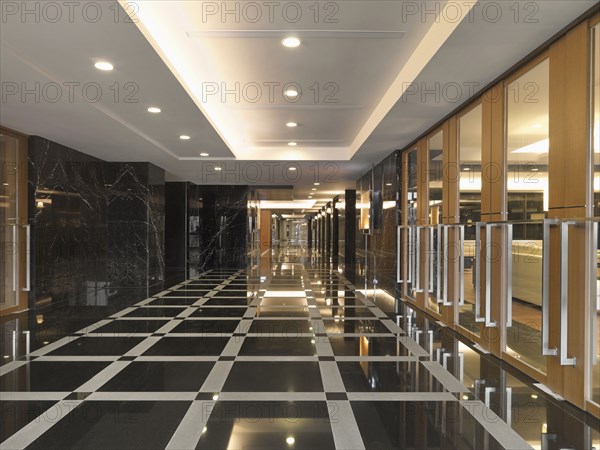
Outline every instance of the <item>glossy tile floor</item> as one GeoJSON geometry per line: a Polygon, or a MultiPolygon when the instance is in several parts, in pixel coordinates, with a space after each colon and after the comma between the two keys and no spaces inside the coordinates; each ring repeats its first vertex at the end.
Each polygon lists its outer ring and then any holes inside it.
{"type": "MultiPolygon", "coordinates": [[[[467,353],[456,340],[450,345],[443,329],[405,309],[400,318],[391,313],[386,299],[364,297],[346,278],[296,249],[283,249],[271,260],[262,261],[258,268],[207,272],[33,351],[28,357],[0,366],[1,448],[76,449],[327,449],[398,448],[473,449],[580,448],[598,438],[597,429],[588,426],[589,441],[576,438],[574,447],[566,434],[552,431],[537,410],[524,417],[515,417],[521,406],[510,406],[508,415],[501,389],[481,389],[481,367],[488,367],[482,359],[475,371],[470,357],[459,364],[450,346],[467,353]],[[536,418],[529,427],[528,418],[536,418]]],[[[548,402],[544,411],[559,411],[559,421],[578,434],[581,420],[548,402]]]]}

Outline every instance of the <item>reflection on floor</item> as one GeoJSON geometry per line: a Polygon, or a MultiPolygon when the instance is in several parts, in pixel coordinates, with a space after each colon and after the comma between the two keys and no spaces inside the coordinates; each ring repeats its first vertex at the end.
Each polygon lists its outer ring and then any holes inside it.
{"type": "Polygon", "coordinates": [[[523,382],[499,369],[439,326],[404,306],[401,318],[394,315],[394,299],[384,294],[366,297],[322,259],[299,248],[284,248],[251,268],[209,271],[155,296],[126,307],[54,341],[38,347],[28,356],[0,366],[0,402],[2,410],[1,448],[156,449],[161,448],[296,449],[427,448],[462,449],[589,448],[599,437],[598,431],[523,382]],[[535,392],[536,408],[528,409],[535,392]]]}

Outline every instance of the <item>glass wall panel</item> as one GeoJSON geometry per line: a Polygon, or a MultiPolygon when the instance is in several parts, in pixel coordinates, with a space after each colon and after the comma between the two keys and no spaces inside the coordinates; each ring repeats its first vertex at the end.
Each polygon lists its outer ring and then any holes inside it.
{"type": "Polygon", "coordinates": [[[442,223],[443,158],[443,149],[444,135],[442,129],[428,140],[428,191],[429,223],[430,227],[427,229],[429,245],[427,263],[428,261],[428,307],[436,312],[439,312],[439,305],[438,301],[441,297],[441,275],[440,270],[441,266],[438,262],[438,247],[441,243],[442,236],[438,235],[439,234],[437,226],[442,223]]]}
{"type": "MultiPolygon", "coordinates": [[[[592,62],[593,72],[592,93],[593,103],[592,126],[592,132],[594,171],[594,217],[600,217],[600,25],[596,25],[592,30],[592,62]]],[[[595,295],[591,297],[591,306],[590,310],[592,311],[591,328],[592,355],[590,379],[591,384],[590,389],[590,399],[600,405],[600,297],[597,296],[600,294],[600,266],[598,263],[599,260],[597,256],[595,260],[596,288],[595,295]]],[[[595,249],[598,256],[598,249],[595,249]]],[[[600,243],[600,238],[596,240],[600,243]]]]}
{"type": "Polygon", "coordinates": [[[505,94],[506,100],[506,116],[507,196],[508,221],[517,221],[513,227],[512,266],[512,300],[512,326],[507,327],[507,352],[542,372],[546,372],[546,359],[541,352],[542,298],[542,254],[543,220],[548,209],[548,163],[549,141],[549,60],[547,58],[507,86],[505,94]]]}
{"type": "Polygon", "coordinates": [[[417,229],[416,231],[417,218],[417,149],[409,150],[407,157],[407,172],[406,176],[407,182],[406,205],[405,212],[406,210],[407,240],[406,252],[407,272],[407,295],[414,300],[416,299],[417,285],[417,270],[418,266],[417,261],[417,229]]]}
{"type": "Polygon", "coordinates": [[[16,238],[18,232],[17,199],[17,193],[18,183],[17,176],[18,140],[9,136],[0,134],[0,161],[2,168],[0,187],[0,234],[2,238],[3,256],[0,260],[0,270],[2,281],[0,292],[0,311],[17,306],[19,288],[17,268],[18,247],[16,238]]]}
{"type": "Polygon", "coordinates": [[[479,326],[475,321],[475,284],[474,267],[475,245],[475,224],[481,220],[481,199],[482,179],[481,175],[482,147],[482,106],[481,104],[459,118],[458,123],[458,144],[460,173],[459,188],[459,204],[460,224],[464,225],[464,251],[465,255],[464,270],[464,297],[459,303],[459,325],[475,334],[479,335],[479,326]]]}

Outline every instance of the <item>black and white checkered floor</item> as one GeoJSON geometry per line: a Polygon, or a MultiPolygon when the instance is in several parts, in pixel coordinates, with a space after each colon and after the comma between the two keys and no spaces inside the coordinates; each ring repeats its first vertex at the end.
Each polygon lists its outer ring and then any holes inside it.
{"type": "Polygon", "coordinates": [[[76,449],[226,449],[499,448],[521,449],[532,448],[516,432],[469,392],[467,388],[412,339],[348,281],[333,271],[288,262],[275,264],[266,277],[243,270],[207,272],[31,353],[28,359],[15,361],[0,367],[0,379],[3,431],[1,448],[76,449]]]}

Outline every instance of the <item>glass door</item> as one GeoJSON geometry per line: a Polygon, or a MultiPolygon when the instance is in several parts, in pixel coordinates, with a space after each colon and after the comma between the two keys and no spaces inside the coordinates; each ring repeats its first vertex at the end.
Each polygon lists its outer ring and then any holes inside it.
{"type": "Polygon", "coordinates": [[[459,235],[457,241],[460,248],[461,258],[461,270],[460,291],[457,302],[458,326],[472,338],[480,337],[480,324],[476,320],[475,272],[476,224],[481,221],[482,160],[483,106],[479,104],[458,119],[458,143],[459,179],[459,235]]]}
{"type": "Polygon", "coordinates": [[[543,261],[545,246],[544,220],[548,210],[548,178],[550,83],[550,63],[546,58],[506,86],[506,161],[507,167],[506,184],[507,220],[512,223],[507,230],[512,229],[512,240],[508,232],[507,267],[508,286],[507,305],[507,319],[505,329],[505,353],[542,374],[546,373],[547,355],[543,348],[543,327],[547,325],[546,319],[549,313],[549,305],[543,301],[543,261]]]}
{"type": "Polygon", "coordinates": [[[428,139],[428,209],[429,213],[428,222],[429,226],[425,228],[427,235],[426,240],[428,243],[426,263],[427,283],[427,308],[440,315],[440,304],[443,300],[442,292],[443,286],[441,282],[441,268],[442,228],[438,226],[442,224],[442,207],[443,171],[444,131],[440,130],[428,139]]]}
{"type": "Polygon", "coordinates": [[[17,287],[18,275],[18,255],[17,238],[18,232],[17,199],[17,165],[18,145],[17,140],[5,135],[0,135],[0,161],[2,165],[2,182],[0,188],[0,230],[3,246],[3,256],[0,262],[0,267],[3,282],[0,292],[0,312],[15,308],[18,304],[19,298],[17,287]]]}
{"type": "Polygon", "coordinates": [[[0,315],[6,315],[26,308],[26,293],[29,289],[29,274],[24,265],[29,263],[29,227],[26,222],[25,200],[20,195],[26,195],[26,180],[23,174],[23,170],[26,166],[21,163],[26,155],[25,139],[0,128],[0,162],[2,166],[2,171],[0,183],[0,234],[2,238],[2,258],[0,258],[0,271],[2,279],[0,290],[0,315]]]}
{"type": "MultiPolygon", "coordinates": [[[[587,399],[594,405],[598,416],[600,416],[600,266],[599,249],[600,241],[598,233],[599,224],[595,223],[592,228],[591,239],[592,243],[589,261],[590,267],[588,276],[590,281],[589,310],[590,314],[589,331],[589,346],[587,399]]],[[[592,175],[593,184],[592,189],[593,207],[591,212],[595,221],[600,217],[600,23],[591,29],[591,53],[592,75],[591,91],[592,99],[591,131],[592,151],[592,175]]]]}
{"type": "Polygon", "coordinates": [[[403,257],[405,264],[406,296],[412,300],[416,300],[417,294],[420,290],[420,274],[418,261],[420,252],[420,229],[417,224],[417,149],[413,149],[404,155],[406,159],[404,167],[406,172],[403,178],[406,182],[406,193],[403,197],[405,200],[405,206],[404,225],[401,230],[404,235],[403,240],[406,244],[404,246],[403,257]]]}

